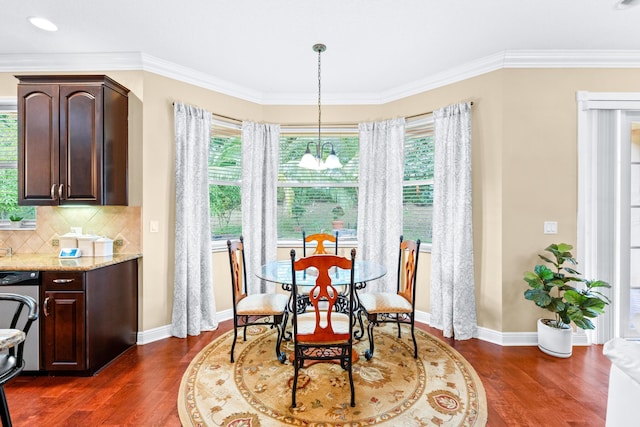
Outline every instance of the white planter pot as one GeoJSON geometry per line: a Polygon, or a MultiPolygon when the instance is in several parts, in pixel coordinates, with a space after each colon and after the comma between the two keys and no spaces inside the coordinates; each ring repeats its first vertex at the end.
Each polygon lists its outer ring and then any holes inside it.
{"type": "Polygon", "coordinates": [[[571,356],[572,352],[572,345],[573,329],[568,326],[565,328],[557,328],[549,326],[543,322],[550,319],[538,319],[537,323],[538,339],[538,346],[540,350],[549,355],[561,358],[567,358],[571,356]]]}

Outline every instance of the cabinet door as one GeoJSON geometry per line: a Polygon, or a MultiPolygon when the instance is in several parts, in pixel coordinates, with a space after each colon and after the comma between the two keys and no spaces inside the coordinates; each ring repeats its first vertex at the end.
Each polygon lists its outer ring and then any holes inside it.
{"type": "Polygon", "coordinates": [[[85,343],[85,315],[84,292],[80,291],[44,291],[43,313],[44,331],[43,337],[44,343],[44,370],[86,370],[85,343]]]}
{"type": "Polygon", "coordinates": [[[58,85],[50,84],[26,85],[22,84],[18,86],[18,115],[19,119],[18,132],[19,149],[18,162],[18,181],[19,205],[51,205],[58,204],[57,197],[57,191],[60,183],[59,178],[59,96],[58,85]]]}
{"type": "Polygon", "coordinates": [[[103,121],[102,86],[94,85],[60,85],[60,181],[62,185],[60,204],[101,204],[103,152],[103,121]]]}

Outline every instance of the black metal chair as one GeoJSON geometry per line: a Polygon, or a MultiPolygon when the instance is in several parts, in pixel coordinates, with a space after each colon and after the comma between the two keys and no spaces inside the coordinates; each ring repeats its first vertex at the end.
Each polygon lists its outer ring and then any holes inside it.
{"type": "Polygon", "coordinates": [[[414,358],[417,358],[417,344],[414,331],[415,305],[415,289],[420,241],[404,241],[400,235],[400,243],[398,267],[397,286],[396,292],[375,292],[358,294],[361,311],[366,314],[368,321],[367,329],[370,347],[365,353],[365,357],[368,361],[374,354],[374,343],[373,328],[381,323],[393,322],[397,324],[399,339],[401,335],[401,324],[409,324],[414,346],[414,358]]]}
{"type": "Polygon", "coordinates": [[[12,426],[4,385],[23,371],[25,364],[23,354],[25,341],[32,324],[38,318],[38,309],[37,302],[32,298],[28,296],[6,293],[0,293],[0,299],[3,309],[8,306],[15,306],[13,317],[9,325],[0,325],[0,329],[9,329],[22,339],[18,344],[7,349],[6,352],[0,352],[0,416],[3,427],[8,427],[12,426]],[[22,312],[26,307],[26,312],[22,312]]]}
{"type": "Polygon", "coordinates": [[[339,360],[342,368],[348,371],[351,394],[350,399],[350,406],[355,406],[355,397],[352,368],[353,358],[352,336],[353,328],[352,316],[354,304],[354,264],[356,251],[352,248],[351,255],[351,260],[333,255],[315,255],[295,260],[295,250],[291,250],[291,259],[293,283],[292,289],[293,301],[293,327],[294,353],[293,357],[294,375],[292,390],[292,407],[296,407],[296,395],[299,370],[304,367],[305,360],[322,361],[339,360]],[[295,272],[305,270],[313,266],[317,271],[316,281],[314,286],[307,295],[301,296],[309,300],[314,309],[308,312],[304,306],[298,307],[298,294],[295,277],[295,272]],[[348,295],[341,294],[332,286],[329,274],[330,268],[338,267],[350,271],[350,283],[348,295]]]}
{"type": "Polygon", "coordinates": [[[275,293],[247,294],[247,281],[243,239],[241,235],[238,241],[227,241],[229,256],[232,283],[234,338],[230,353],[230,362],[234,363],[234,352],[237,336],[237,329],[243,326],[243,338],[246,342],[246,332],[247,326],[256,325],[266,325],[279,328],[276,347],[276,356],[279,360],[284,361],[284,354],[279,349],[283,334],[283,330],[288,318],[287,304],[289,299],[287,295],[275,293]]]}

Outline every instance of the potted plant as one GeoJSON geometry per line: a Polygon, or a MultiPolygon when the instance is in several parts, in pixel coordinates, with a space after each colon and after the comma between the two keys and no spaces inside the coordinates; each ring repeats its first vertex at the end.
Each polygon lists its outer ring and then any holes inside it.
{"type": "Polygon", "coordinates": [[[538,327],[538,346],[543,352],[558,357],[570,357],[572,352],[572,322],[577,326],[583,329],[594,329],[594,325],[590,320],[603,313],[606,305],[610,303],[609,299],[597,289],[602,288],[610,288],[609,283],[599,280],[589,280],[579,277],[581,273],[564,264],[578,265],[571,252],[572,246],[564,243],[549,245],[545,250],[553,255],[553,259],[543,255],[537,255],[552,267],[542,264],[536,265],[533,272],[525,272],[524,277],[530,288],[524,292],[525,299],[532,301],[538,306],[555,314],[554,319],[539,319],[537,323],[538,327]]]}
{"type": "Polygon", "coordinates": [[[16,227],[20,227],[23,217],[19,215],[15,214],[13,214],[9,216],[9,220],[10,220],[12,226],[16,227]]]}
{"type": "Polygon", "coordinates": [[[339,205],[332,209],[333,218],[332,225],[334,230],[342,229],[344,225],[344,221],[340,219],[345,213],[343,208],[339,205]]]}

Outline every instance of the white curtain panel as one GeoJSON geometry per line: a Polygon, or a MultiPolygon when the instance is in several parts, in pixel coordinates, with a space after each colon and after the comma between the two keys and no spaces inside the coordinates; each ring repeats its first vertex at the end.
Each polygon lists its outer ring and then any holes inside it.
{"type": "Polygon", "coordinates": [[[275,284],[269,284],[258,279],[255,274],[262,265],[277,258],[277,190],[279,155],[280,126],[273,124],[260,124],[252,122],[243,122],[242,133],[242,181],[241,185],[242,205],[242,227],[244,240],[247,274],[247,291],[251,294],[273,292],[275,284]]]}
{"type": "Polygon", "coordinates": [[[388,274],[379,280],[368,283],[366,290],[374,292],[395,292],[397,279],[396,277],[400,236],[402,232],[402,190],[404,167],[404,148],[405,120],[401,118],[379,122],[361,123],[359,127],[359,149],[360,155],[358,217],[358,251],[355,259],[376,261],[386,266],[388,274]]]}
{"type": "Polygon", "coordinates": [[[174,336],[183,338],[187,335],[198,335],[202,331],[217,329],[216,313],[213,288],[212,261],[210,227],[210,214],[208,176],[208,155],[210,136],[211,113],[196,107],[175,103],[174,108],[175,134],[175,149],[176,209],[174,295],[171,332],[174,336]]]}
{"type": "Polygon", "coordinates": [[[430,299],[431,303],[431,325],[442,330],[444,336],[462,340],[477,336],[477,327],[475,295],[473,253],[472,210],[471,108],[469,103],[448,106],[434,112],[435,139],[434,156],[434,185],[431,281],[430,299]]]}

